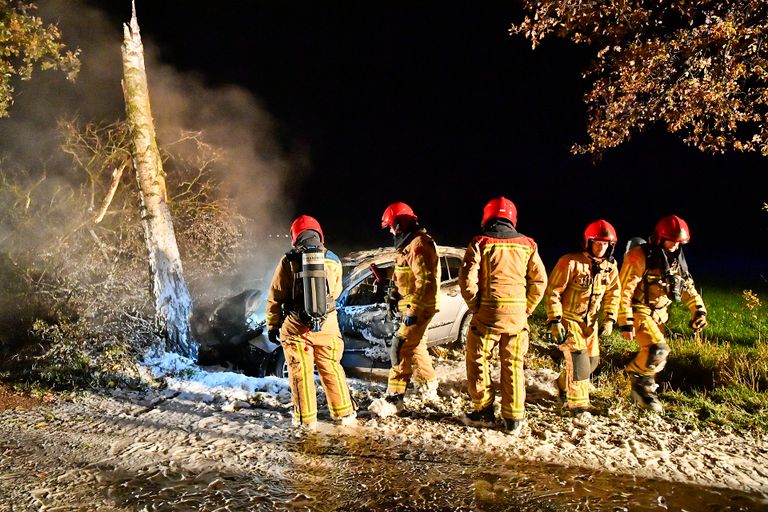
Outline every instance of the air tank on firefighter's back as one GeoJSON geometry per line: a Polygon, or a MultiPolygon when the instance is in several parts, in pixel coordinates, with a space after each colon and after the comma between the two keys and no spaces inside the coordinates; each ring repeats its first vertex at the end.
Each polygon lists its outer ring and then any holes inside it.
{"type": "Polygon", "coordinates": [[[306,248],[302,253],[302,269],[301,276],[303,284],[304,306],[304,310],[309,318],[309,323],[311,331],[316,332],[320,331],[322,327],[322,323],[327,315],[327,283],[324,262],[324,252],[321,247],[306,248]]]}

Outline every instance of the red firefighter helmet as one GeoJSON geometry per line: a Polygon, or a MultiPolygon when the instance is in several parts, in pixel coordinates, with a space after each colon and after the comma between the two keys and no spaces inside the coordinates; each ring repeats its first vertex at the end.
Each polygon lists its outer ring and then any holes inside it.
{"type": "Polygon", "coordinates": [[[403,217],[409,218],[415,221],[417,217],[410,206],[402,202],[395,202],[388,206],[383,213],[381,221],[381,225],[382,229],[394,227],[399,223],[398,218],[403,217]]]}
{"type": "Polygon", "coordinates": [[[500,218],[509,220],[516,227],[517,219],[517,211],[513,202],[504,197],[498,197],[490,200],[485,206],[483,211],[483,215],[481,223],[481,228],[490,220],[494,218],[500,218]]]}
{"type": "Polygon", "coordinates": [[[293,221],[290,228],[290,232],[292,240],[292,245],[296,246],[296,240],[300,234],[307,230],[313,230],[319,233],[321,243],[324,243],[324,236],[319,222],[313,217],[306,215],[301,215],[293,221]]]}
{"type": "Polygon", "coordinates": [[[687,223],[682,219],[675,215],[670,215],[659,220],[652,234],[652,241],[656,244],[661,244],[664,240],[668,240],[685,244],[690,240],[690,233],[687,223]]]}
{"type": "Polygon", "coordinates": [[[601,219],[589,224],[584,231],[583,240],[583,248],[588,250],[590,241],[601,241],[610,242],[612,245],[616,243],[617,237],[614,227],[608,222],[602,219],[601,219]]]}

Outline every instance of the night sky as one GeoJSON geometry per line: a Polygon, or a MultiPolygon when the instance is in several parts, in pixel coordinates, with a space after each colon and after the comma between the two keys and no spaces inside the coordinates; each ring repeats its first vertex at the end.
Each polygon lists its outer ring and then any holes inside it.
{"type": "MultiPolygon", "coordinates": [[[[389,244],[392,239],[378,228],[381,213],[391,201],[409,202],[439,244],[465,246],[478,231],[483,206],[489,198],[504,195],[516,202],[519,212],[518,230],[536,239],[547,268],[575,244],[587,223],[603,217],[617,227],[621,248],[631,236],[647,236],[658,218],[674,212],[688,221],[693,238],[686,251],[694,275],[735,276],[757,286],[768,273],[768,261],[765,257],[768,215],[760,209],[768,197],[764,183],[768,160],[754,155],[710,156],[688,147],[658,126],[607,154],[599,164],[568,152],[572,143],[586,141],[585,108],[581,99],[588,86],[581,76],[589,61],[589,51],[560,40],[549,40],[533,52],[527,40],[507,35],[509,25],[523,17],[513,2],[300,2],[290,1],[210,2],[136,0],[142,36],[159,46],[161,60],[184,71],[198,73],[208,85],[238,84],[250,90],[277,122],[279,140],[287,152],[304,151],[309,157],[286,192],[298,206],[294,214],[308,213],[321,220],[329,246],[337,252],[389,244]]],[[[106,7],[117,28],[130,17],[129,1],[94,2],[90,5],[106,7]]]]}

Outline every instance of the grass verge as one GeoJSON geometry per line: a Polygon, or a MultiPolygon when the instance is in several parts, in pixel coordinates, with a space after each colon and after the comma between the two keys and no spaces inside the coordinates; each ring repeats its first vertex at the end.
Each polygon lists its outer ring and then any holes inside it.
{"type": "MultiPolygon", "coordinates": [[[[671,350],[666,367],[656,376],[667,419],[698,427],[708,426],[768,432],[768,290],[750,290],[721,287],[706,287],[702,294],[707,305],[709,326],[700,334],[694,335],[688,327],[689,313],[681,304],[675,304],[671,309],[666,334],[671,350]]],[[[617,331],[609,337],[601,341],[601,364],[592,378],[598,389],[592,395],[593,403],[600,409],[633,407],[630,401],[630,383],[623,369],[634,356],[637,349],[636,342],[625,340],[617,331]]],[[[540,306],[531,318],[542,344],[546,345],[544,309],[540,306]]],[[[541,355],[530,358],[529,364],[536,367],[552,365],[541,361],[541,355]]]]}

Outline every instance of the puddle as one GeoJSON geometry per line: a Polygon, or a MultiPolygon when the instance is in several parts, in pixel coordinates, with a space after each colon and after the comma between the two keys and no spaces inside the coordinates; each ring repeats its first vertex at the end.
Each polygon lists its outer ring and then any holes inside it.
{"type": "Polygon", "coordinates": [[[441,510],[450,511],[649,511],[672,510],[705,511],[740,511],[767,510],[768,502],[763,496],[734,490],[705,487],[518,460],[494,461],[468,460],[465,454],[446,453],[440,456],[398,451],[383,454],[368,443],[332,447],[332,439],[313,434],[288,442],[272,461],[258,461],[264,471],[244,469],[242,473],[227,475],[212,470],[198,474],[154,468],[129,474],[104,473],[100,479],[106,486],[107,495],[114,504],[138,509],[163,511],[180,510],[407,511],[441,510]]]}

